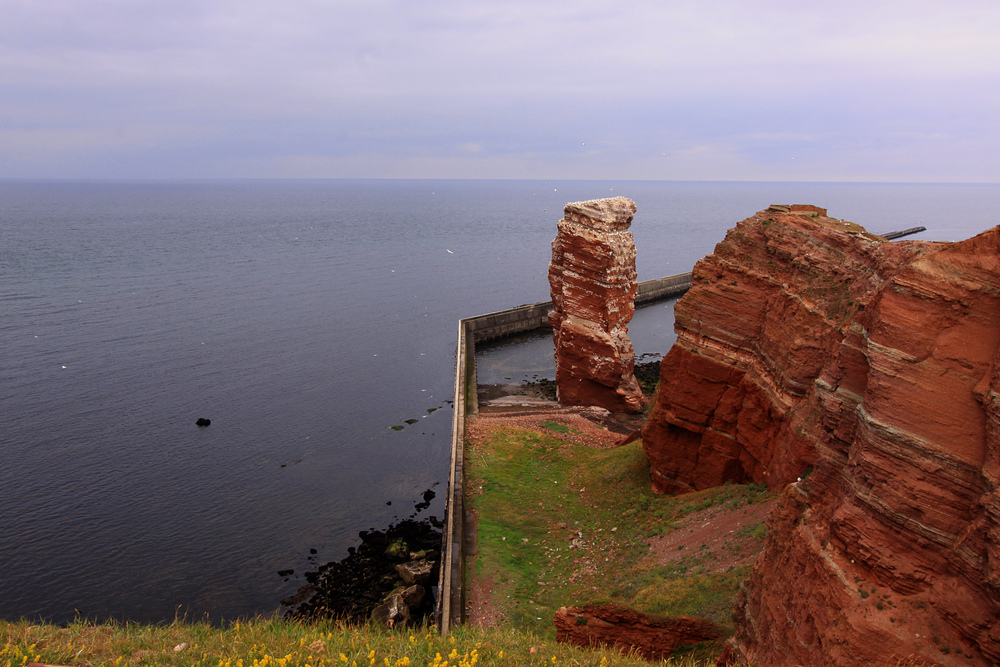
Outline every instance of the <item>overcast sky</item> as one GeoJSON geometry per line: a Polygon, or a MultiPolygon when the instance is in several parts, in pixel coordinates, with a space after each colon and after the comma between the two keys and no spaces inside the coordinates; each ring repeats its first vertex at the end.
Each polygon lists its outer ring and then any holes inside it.
{"type": "Polygon", "coordinates": [[[723,180],[1000,182],[1000,3],[995,0],[905,1],[856,0],[652,1],[560,0],[0,0],[0,178],[384,177],[723,180]]]}

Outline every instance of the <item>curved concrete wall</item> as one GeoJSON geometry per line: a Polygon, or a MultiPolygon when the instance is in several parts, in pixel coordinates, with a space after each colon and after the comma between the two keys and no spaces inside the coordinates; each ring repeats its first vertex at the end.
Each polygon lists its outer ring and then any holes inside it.
{"type": "MultiPolygon", "coordinates": [[[[464,483],[464,440],[466,415],[478,413],[477,381],[475,351],[476,343],[524,332],[548,326],[548,313],[554,305],[550,301],[524,305],[503,311],[463,319],[459,321],[455,374],[454,406],[445,530],[443,537],[442,558],[436,617],[440,633],[445,636],[454,627],[464,622],[465,604],[465,559],[467,534],[465,522],[464,483]]],[[[691,286],[691,272],[640,283],[637,287],[636,303],[646,303],[683,294],[691,286]]]]}

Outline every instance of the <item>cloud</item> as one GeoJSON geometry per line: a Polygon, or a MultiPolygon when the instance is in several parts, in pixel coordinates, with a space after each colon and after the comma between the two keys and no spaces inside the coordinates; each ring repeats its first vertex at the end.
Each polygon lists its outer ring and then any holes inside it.
{"type": "MultiPolygon", "coordinates": [[[[110,177],[136,172],[177,176],[214,169],[224,177],[246,160],[281,171],[289,156],[298,156],[294,172],[307,175],[309,163],[326,175],[377,164],[387,175],[434,166],[434,173],[463,174],[470,166],[510,177],[519,167],[551,177],[645,173],[660,178],[663,152],[705,177],[751,172],[760,178],[820,178],[829,172],[848,173],[849,151],[865,151],[852,173],[904,173],[913,178],[924,154],[954,165],[953,174],[997,181],[1000,173],[981,146],[1000,150],[991,128],[1000,93],[1000,6],[981,1],[843,2],[835,6],[789,0],[637,2],[620,5],[594,0],[570,3],[511,0],[408,2],[393,0],[354,1],[164,0],[6,0],[0,34],[0,130],[20,148],[0,152],[0,176],[19,176],[42,155],[89,152],[87,173],[110,177]],[[696,147],[713,147],[694,163],[696,147]],[[953,138],[937,141],[921,139],[936,134],[953,138]]],[[[925,172],[941,178],[941,164],[925,172]]]]}

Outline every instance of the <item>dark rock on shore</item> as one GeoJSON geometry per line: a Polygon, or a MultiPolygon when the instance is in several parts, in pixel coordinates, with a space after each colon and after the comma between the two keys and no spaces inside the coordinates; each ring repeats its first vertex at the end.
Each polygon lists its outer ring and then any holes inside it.
{"type": "Polygon", "coordinates": [[[437,559],[441,546],[441,533],[427,521],[405,520],[382,531],[363,531],[359,533],[361,544],[356,548],[349,549],[349,555],[341,561],[328,563],[305,575],[308,585],[304,586],[294,595],[282,601],[282,605],[290,607],[285,614],[286,618],[303,619],[333,618],[352,623],[363,623],[373,617],[389,627],[420,625],[433,614],[435,598],[431,585],[437,581],[439,569],[437,559]],[[407,573],[401,577],[400,569],[407,573]]]}
{"type": "Polygon", "coordinates": [[[418,584],[422,586],[431,584],[433,572],[436,562],[423,559],[396,565],[395,570],[405,584],[410,585],[418,584]]]}
{"type": "Polygon", "coordinates": [[[422,495],[423,501],[419,502],[414,505],[414,509],[419,512],[429,507],[431,502],[436,496],[435,492],[431,489],[427,489],[422,495]]]}
{"type": "Polygon", "coordinates": [[[386,627],[392,628],[397,626],[404,627],[415,625],[414,610],[420,610],[426,595],[426,589],[419,585],[412,585],[407,588],[395,591],[388,596],[384,602],[373,610],[372,619],[386,627]]]}
{"type": "Polygon", "coordinates": [[[555,381],[545,378],[541,378],[536,381],[523,381],[521,385],[528,389],[529,395],[533,395],[542,398],[553,401],[557,401],[557,387],[555,381]]]}
{"type": "Polygon", "coordinates": [[[660,379],[660,359],[655,361],[636,363],[634,369],[634,374],[642,389],[644,394],[652,396],[660,379]]]}
{"type": "MultiPolygon", "coordinates": [[[[636,363],[633,372],[644,394],[651,397],[660,379],[660,359],[652,361],[636,363]]],[[[544,378],[540,378],[536,380],[525,380],[520,383],[526,394],[554,401],[557,401],[557,386],[555,381],[544,378]]]]}

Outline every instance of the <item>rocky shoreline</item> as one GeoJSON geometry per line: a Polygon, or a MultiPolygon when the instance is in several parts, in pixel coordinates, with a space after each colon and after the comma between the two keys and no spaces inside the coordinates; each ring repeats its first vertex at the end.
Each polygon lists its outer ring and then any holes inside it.
{"type": "MultiPolygon", "coordinates": [[[[352,624],[363,624],[372,619],[387,627],[411,627],[431,624],[435,607],[442,535],[440,522],[434,517],[417,521],[412,517],[382,530],[360,531],[360,546],[348,548],[349,555],[340,561],[327,563],[304,575],[308,583],[293,595],[281,601],[285,618],[302,620],[335,619],[352,624]]],[[[424,493],[424,501],[416,506],[418,511],[426,507],[435,494],[429,490],[424,493]]]]}
{"type": "MultiPolygon", "coordinates": [[[[651,397],[660,378],[660,358],[652,361],[644,361],[635,363],[633,373],[644,394],[651,397]]],[[[521,385],[527,395],[534,396],[556,402],[556,382],[545,378],[541,378],[537,380],[523,381],[521,385]]],[[[651,355],[647,354],[642,357],[658,357],[661,355],[651,355]]]]}

